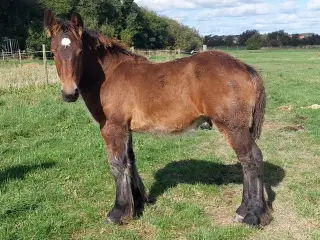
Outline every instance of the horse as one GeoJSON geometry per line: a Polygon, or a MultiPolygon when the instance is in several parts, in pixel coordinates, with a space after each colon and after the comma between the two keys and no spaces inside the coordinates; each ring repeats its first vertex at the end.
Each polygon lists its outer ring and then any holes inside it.
{"type": "Polygon", "coordinates": [[[51,10],[44,10],[44,26],[51,41],[51,50],[61,84],[62,99],[67,102],[75,102],[80,94],[89,111],[100,127],[100,132],[106,146],[110,168],[115,181],[116,193],[114,205],[107,215],[107,222],[117,224],[126,223],[142,210],[149,200],[143,183],[136,166],[132,137],[132,132],[169,133],[179,133],[203,119],[210,121],[224,136],[235,152],[243,170],[243,184],[242,201],[236,212],[235,221],[254,226],[267,225],[272,219],[264,194],[263,154],[255,142],[260,137],[265,112],[266,96],[263,79],[255,69],[225,53],[217,51],[208,51],[194,54],[191,56],[162,63],[154,63],[142,56],[130,52],[118,41],[107,38],[95,31],[85,29],[81,16],[74,12],[69,20],[58,19],[51,10]]]}

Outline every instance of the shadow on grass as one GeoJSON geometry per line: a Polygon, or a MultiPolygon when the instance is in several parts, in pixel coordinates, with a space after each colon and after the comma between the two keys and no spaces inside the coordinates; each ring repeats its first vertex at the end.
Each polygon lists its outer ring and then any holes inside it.
{"type": "Polygon", "coordinates": [[[42,169],[46,169],[51,168],[57,163],[53,162],[45,162],[45,163],[30,165],[21,165],[10,167],[4,170],[5,171],[0,171],[0,186],[11,181],[18,180],[23,180],[25,176],[28,172],[34,171],[42,169]]]}
{"type": "MultiPolygon", "coordinates": [[[[222,185],[232,183],[243,184],[242,167],[240,163],[228,165],[201,160],[183,160],[169,163],[162,169],[158,170],[155,174],[156,181],[152,186],[150,190],[150,196],[153,201],[156,201],[157,197],[163,194],[168,189],[176,186],[181,183],[192,184],[209,184],[222,185]]],[[[282,181],[285,176],[285,170],[279,166],[264,161],[265,184],[268,197],[268,201],[271,208],[276,195],[270,186],[277,186],[282,181]]]]}
{"type": "Polygon", "coordinates": [[[8,218],[14,218],[17,216],[19,216],[24,213],[29,211],[36,210],[34,209],[38,208],[38,204],[34,203],[28,203],[20,202],[22,203],[18,203],[18,205],[7,210],[2,213],[0,211],[0,220],[4,220],[8,218]]]}

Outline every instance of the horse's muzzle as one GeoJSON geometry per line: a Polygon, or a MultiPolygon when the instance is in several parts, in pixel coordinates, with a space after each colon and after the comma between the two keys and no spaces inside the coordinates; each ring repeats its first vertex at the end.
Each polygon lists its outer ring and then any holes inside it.
{"type": "Polygon", "coordinates": [[[77,88],[76,90],[75,88],[74,93],[69,94],[65,93],[62,89],[61,92],[62,96],[64,101],[67,102],[74,102],[78,99],[79,95],[79,92],[77,88]]]}

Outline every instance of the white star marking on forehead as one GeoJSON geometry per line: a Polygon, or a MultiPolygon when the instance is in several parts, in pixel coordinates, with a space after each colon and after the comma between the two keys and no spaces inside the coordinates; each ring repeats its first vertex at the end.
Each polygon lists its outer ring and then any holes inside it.
{"type": "Polygon", "coordinates": [[[61,41],[61,45],[65,47],[70,46],[71,42],[72,41],[68,38],[63,38],[61,41]]]}

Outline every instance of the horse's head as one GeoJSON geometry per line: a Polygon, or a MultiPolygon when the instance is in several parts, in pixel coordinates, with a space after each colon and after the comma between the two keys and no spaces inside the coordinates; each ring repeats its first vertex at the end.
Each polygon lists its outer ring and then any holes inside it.
{"type": "Polygon", "coordinates": [[[61,91],[64,101],[73,102],[77,100],[79,96],[78,86],[83,70],[82,41],[83,21],[80,15],[76,13],[73,13],[69,21],[63,21],[56,18],[50,10],[46,10],[44,14],[44,24],[49,36],[51,39],[51,50],[54,56],[54,59],[58,74],[61,81],[61,91]]]}

